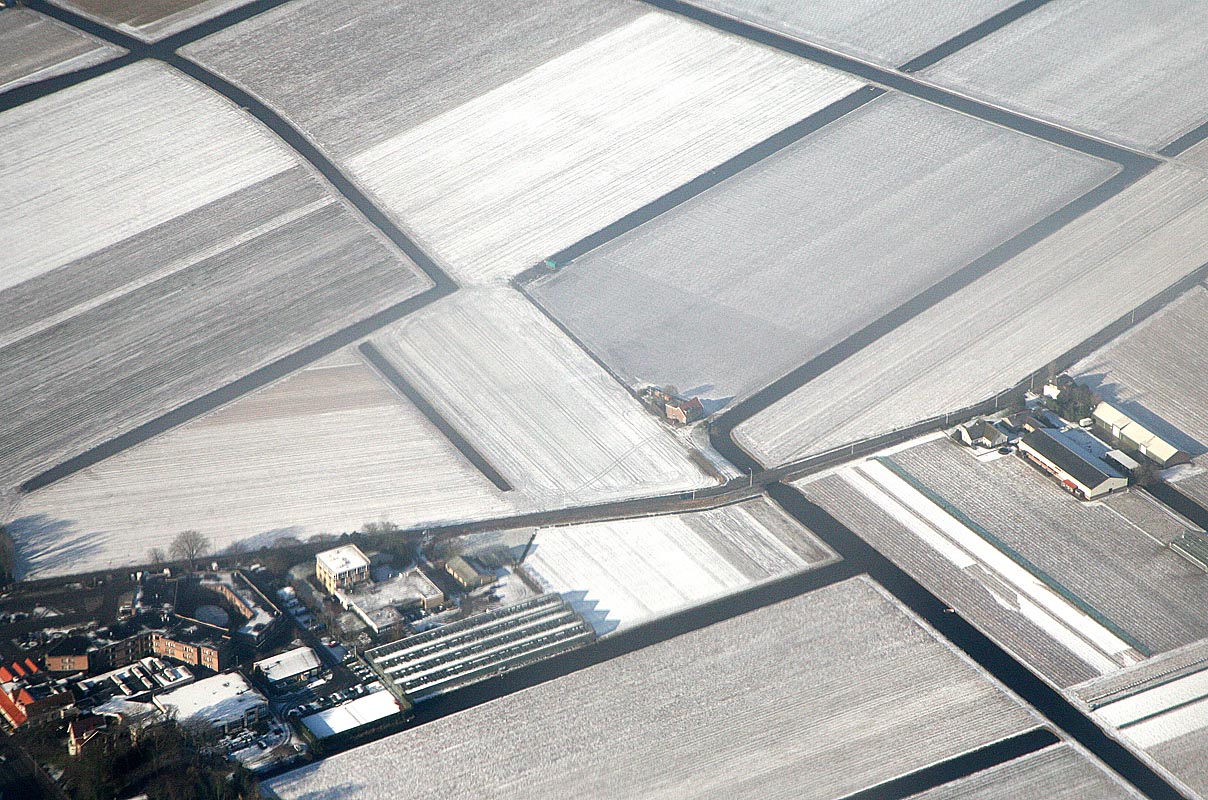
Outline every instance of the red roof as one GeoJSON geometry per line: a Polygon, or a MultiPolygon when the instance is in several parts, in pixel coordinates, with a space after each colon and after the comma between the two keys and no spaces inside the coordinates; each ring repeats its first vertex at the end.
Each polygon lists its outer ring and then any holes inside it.
{"type": "Polygon", "coordinates": [[[25,669],[17,662],[13,662],[12,667],[12,671],[16,676],[23,677],[27,674],[25,669]]]}
{"type": "Polygon", "coordinates": [[[10,682],[15,679],[13,675],[6,667],[0,666],[0,682],[10,682]]]}
{"type": "Polygon", "coordinates": [[[39,672],[39,669],[35,662],[31,659],[27,657],[25,663],[29,670],[31,674],[39,672]]]}
{"type": "Polygon", "coordinates": [[[0,712],[12,723],[14,727],[18,727],[26,721],[27,717],[23,710],[15,704],[11,698],[2,690],[0,690],[0,712]]]}

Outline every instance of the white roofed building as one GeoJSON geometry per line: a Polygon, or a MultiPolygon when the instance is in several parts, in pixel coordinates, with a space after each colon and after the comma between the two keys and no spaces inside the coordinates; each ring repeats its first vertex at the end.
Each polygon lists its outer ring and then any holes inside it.
{"type": "Polygon", "coordinates": [[[347,545],[316,554],[316,578],[329,594],[334,594],[339,588],[349,588],[368,580],[370,575],[370,559],[355,545],[347,545]]]}
{"type": "Polygon", "coordinates": [[[177,721],[182,724],[196,722],[208,723],[225,733],[245,728],[269,716],[269,706],[266,698],[251,686],[243,676],[234,672],[220,674],[155,697],[153,702],[166,714],[174,714],[177,721]]]}
{"type": "Polygon", "coordinates": [[[319,739],[350,732],[402,713],[403,708],[389,691],[381,690],[341,704],[301,719],[302,723],[319,739]]]}
{"type": "Polygon", "coordinates": [[[254,668],[275,688],[304,682],[318,675],[322,670],[322,663],[313,649],[307,646],[302,646],[270,657],[254,663],[254,668]]]}

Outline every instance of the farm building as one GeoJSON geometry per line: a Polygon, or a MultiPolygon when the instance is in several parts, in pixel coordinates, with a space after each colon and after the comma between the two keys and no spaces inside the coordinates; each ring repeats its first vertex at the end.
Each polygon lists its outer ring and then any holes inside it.
{"type": "Polygon", "coordinates": [[[302,683],[318,675],[322,670],[322,665],[315,651],[311,647],[303,646],[270,657],[255,663],[254,667],[274,688],[285,687],[302,683]]]}
{"type": "Polygon", "coordinates": [[[495,580],[495,575],[484,570],[472,559],[461,556],[455,556],[446,562],[446,571],[459,585],[468,590],[472,590],[488,584],[495,580]]]}
{"type": "Polygon", "coordinates": [[[1019,443],[1019,452],[1056,478],[1059,483],[1070,492],[1085,500],[1095,499],[1128,486],[1128,479],[1102,461],[1098,463],[1074,447],[1060,432],[1048,429],[1041,429],[1028,434],[1019,443]]]}
{"type": "Polygon", "coordinates": [[[1093,412],[1093,420],[1098,429],[1120,443],[1122,447],[1130,451],[1137,452],[1164,469],[1173,466],[1190,463],[1191,459],[1189,455],[1142,425],[1108,402],[1101,402],[1093,412]]]}
{"type": "Polygon", "coordinates": [[[316,578],[329,594],[334,594],[339,588],[349,588],[369,579],[370,561],[356,545],[346,545],[316,554],[316,578]]]}

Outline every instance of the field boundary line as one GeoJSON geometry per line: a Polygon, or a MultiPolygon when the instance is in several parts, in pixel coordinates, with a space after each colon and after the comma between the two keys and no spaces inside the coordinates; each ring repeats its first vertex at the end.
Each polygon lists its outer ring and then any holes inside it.
{"type": "Polygon", "coordinates": [[[467,440],[397,369],[391,361],[371,342],[361,342],[357,349],[366,361],[377,374],[415,406],[428,420],[458,451],[467,461],[502,492],[508,492],[514,489],[511,484],[472,443],[467,440]]]}

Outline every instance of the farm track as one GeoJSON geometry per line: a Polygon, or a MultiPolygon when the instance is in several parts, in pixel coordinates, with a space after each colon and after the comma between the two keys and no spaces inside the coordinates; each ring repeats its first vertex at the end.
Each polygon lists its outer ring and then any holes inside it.
{"type": "MultiPolygon", "coordinates": [[[[456,290],[456,284],[300,133],[255,98],[174,54],[177,47],[284,2],[279,0],[252,3],[150,47],[39,0],[28,0],[28,6],[132,51],[129,55],[103,65],[18,89],[0,99],[1,111],[147,57],[160,58],[244,107],[318,169],[332,185],[436,282],[435,288],[343,330],[42,474],[44,485],[252,391],[456,290]]],[[[844,562],[817,570],[808,579],[787,581],[803,591],[828,585],[864,569],[891,593],[977,662],[1152,798],[1179,798],[1179,793],[1135,755],[1110,738],[1062,697],[957,614],[945,614],[945,605],[877,551],[794,490],[777,482],[785,471],[767,472],[739,450],[734,462],[750,470],[749,482],[742,479],[699,493],[715,502],[754,494],[754,486],[768,484],[771,498],[843,556],[844,562]]],[[[902,74],[878,68],[668,0],[649,0],[652,5],[697,19],[724,30],[838,68],[962,112],[1122,164],[1135,180],[1156,164],[1140,154],[926,86],[902,74]]],[[[726,600],[635,629],[630,637],[607,648],[589,647],[593,660],[612,657],[610,651],[644,647],[650,637],[663,638],[713,623],[723,608],[731,611],[743,603],[726,600]]],[[[678,494],[535,515],[549,522],[570,518],[597,519],[624,511],[642,514],[664,512],[701,501],[678,494]]],[[[751,609],[777,601],[786,584],[760,588],[744,595],[751,609]]],[[[482,692],[516,691],[526,676],[519,675],[491,682],[482,692]]],[[[720,430],[730,453],[736,452],[728,433],[739,420],[728,415],[720,430]]],[[[563,657],[549,669],[571,671],[584,665],[563,657]]],[[[764,397],[758,408],[753,397],[743,419],[775,401],[764,397]]],[[[526,670],[528,681],[539,682],[538,667],[526,670]]],[[[458,700],[472,704],[482,701],[476,693],[458,700]]],[[[827,461],[814,459],[812,466],[820,469],[827,461]]]]}

